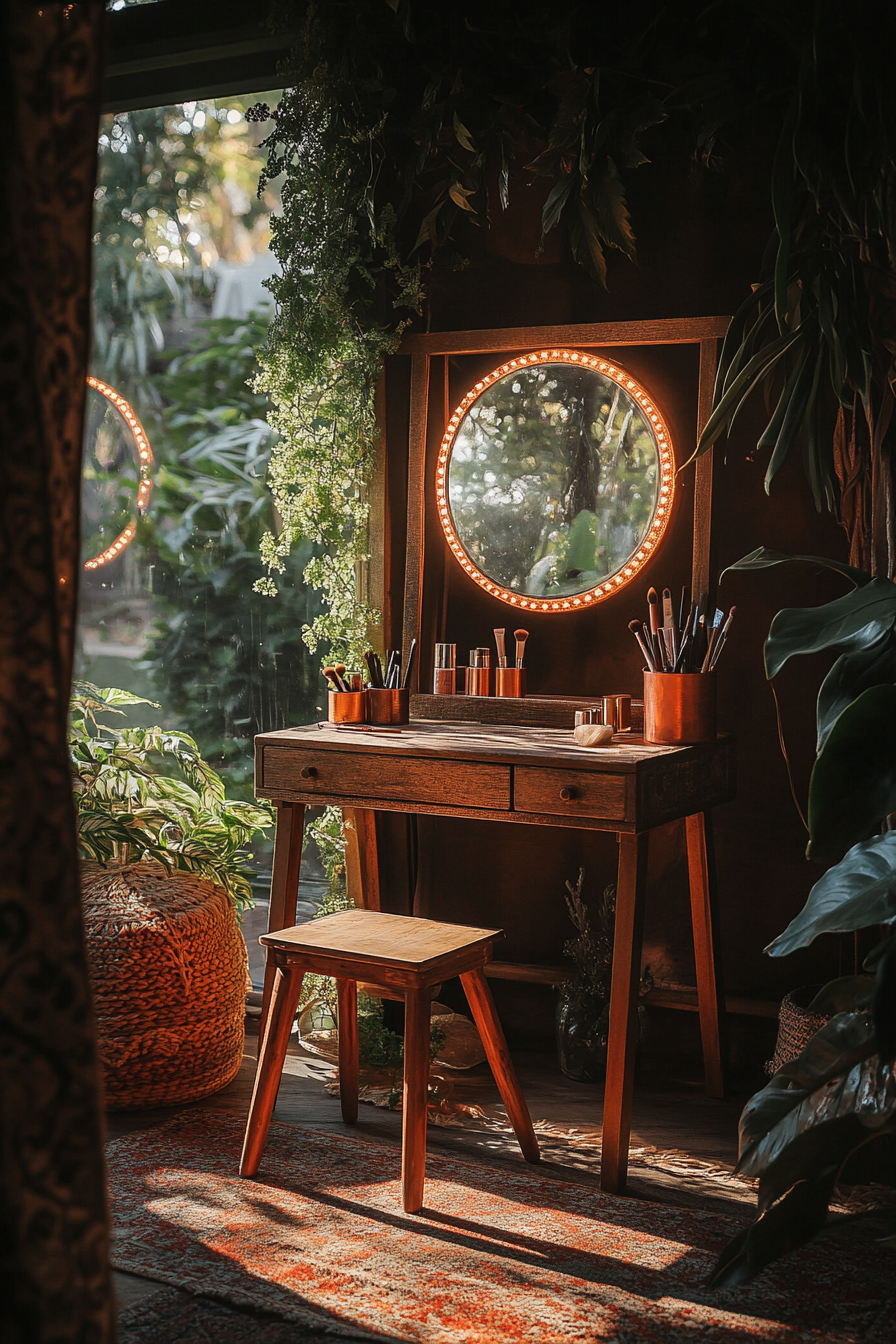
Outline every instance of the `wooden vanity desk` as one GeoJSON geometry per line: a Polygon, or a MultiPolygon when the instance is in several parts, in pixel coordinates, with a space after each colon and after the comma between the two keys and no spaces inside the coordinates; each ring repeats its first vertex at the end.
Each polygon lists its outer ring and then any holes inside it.
{"type": "MultiPolygon", "coordinates": [[[[627,1174],[649,834],[653,827],[685,818],[699,1009],[707,1091],[715,1097],[724,1094],[719,1006],[723,1005],[715,912],[715,878],[708,833],[709,809],[734,797],[734,746],[730,737],[694,746],[660,746],[622,735],[607,749],[578,748],[569,730],[416,719],[398,732],[363,732],[316,725],[268,733],[256,737],[256,794],[277,804],[277,817],[269,928],[270,932],[294,925],[305,805],[334,804],[346,809],[357,839],[362,904],[371,909],[381,908],[373,812],[386,810],[499,822],[615,832],[620,841],[607,1072],[603,1116],[601,1183],[606,1191],[623,1192],[627,1174]]],[[[451,919],[450,908],[438,912],[438,918],[451,919]]]]}

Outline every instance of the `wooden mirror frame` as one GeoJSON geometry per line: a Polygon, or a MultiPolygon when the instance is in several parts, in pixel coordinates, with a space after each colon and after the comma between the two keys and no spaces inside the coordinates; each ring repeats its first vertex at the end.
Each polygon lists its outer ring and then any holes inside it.
{"type": "MultiPolygon", "coordinates": [[[[406,651],[414,638],[420,646],[423,603],[425,505],[428,482],[426,455],[429,427],[430,363],[434,357],[489,355],[507,359],[552,348],[589,349],[690,344],[699,346],[697,413],[693,445],[679,440],[678,465],[687,462],[710,415],[718,355],[718,343],[727,333],[730,317],[703,317],[592,324],[491,329],[408,335],[402,343],[399,353],[411,357],[406,556],[402,643],[406,651]]],[[[691,587],[694,593],[711,591],[712,498],[713,449],[696,462],[691,587]]],[[[417,690],[422,659],[418,655],[412,675],[412,690],[417,690]]]]}

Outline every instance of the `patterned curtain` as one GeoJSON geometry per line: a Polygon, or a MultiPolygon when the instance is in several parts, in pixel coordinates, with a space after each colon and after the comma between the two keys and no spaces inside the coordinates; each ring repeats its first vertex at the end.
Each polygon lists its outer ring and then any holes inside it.
{"type": "Polygon", "coordinates": [[[74,821],[66,748],[66,717],[71,675],[79,561],[79,480],[89,330],[91,223],[102,68],[103,3],[60,4],[47,0],[0,0],[4,163],[0,228],[0,1126],[0,1336],[6,1344],[103,1344],[114,1339],[96,1054],[84,945],[74,821]]]}

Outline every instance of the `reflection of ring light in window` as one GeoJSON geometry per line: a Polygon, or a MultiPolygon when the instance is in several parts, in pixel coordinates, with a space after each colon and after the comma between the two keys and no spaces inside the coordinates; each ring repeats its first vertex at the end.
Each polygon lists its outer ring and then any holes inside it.
{"type": "MultiPolygon", "coordinates": [[[[87,384],[110,402],[121,415],[131,431],[137,446],[139,461],[139,482],[136,506],[141,515],[147,510],[152,489],[150,474],[153,463],[152,451],[142,424],[128,401],[111,387],[95,377],[88,376],[87,384]]],[[[136,518],[133,518],[110,546],[100,553],[84,562],[83,569],[94,570],[119,556],[132,541],[136,533],[136,518]]]]}

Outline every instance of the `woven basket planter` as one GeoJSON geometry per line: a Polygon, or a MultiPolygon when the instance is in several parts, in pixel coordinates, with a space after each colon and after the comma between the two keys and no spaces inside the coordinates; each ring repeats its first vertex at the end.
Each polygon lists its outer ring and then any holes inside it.
{"type": "Polygon", "coordinates": [[[106,1104],[111,1111],[174,1105],[204,1098],[228,1084],[239,1070],[243,1053],[247,953],[234,909],[222,887],[190,874],[168,874],[157,864],[140,862],[116,870],[85,864],[82,888],[89,966],[97,1023],[98,1044],[104,1072],[106,1104]]]}
{"type": "Polygon", "coordinates": [[[810,1012],[808,1007],[820,989],[821,985],[810,985],[791,991],[783,998],[779,1011],[779,1027],[774,1057],[764,1065],[766,1073],[771,1077],[785,1064],[797,1058],[805,1048],[812,1037],[828,1020],[828,1016],[810,1012]]]}

